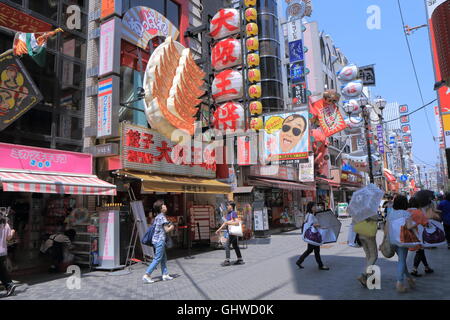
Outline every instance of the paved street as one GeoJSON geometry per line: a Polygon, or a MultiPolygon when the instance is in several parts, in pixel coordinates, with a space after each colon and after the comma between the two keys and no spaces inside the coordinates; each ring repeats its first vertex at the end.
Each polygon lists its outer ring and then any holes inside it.
{"type": "MultiPolygon", "coordinates": [[[[355,279],[362,270],[365,264],[364,256],[362,248],[351,248],[345,244],[350,220],[342,220],[343,226],[338,243],[323,246],[321,250],[324,263],[330,267],[331,271],[319,271],[312,254],[304,263],[305,269],[301,270],[294,264],[299,254],[306,248],[306,244],[300,239],[299,230],[276,235],[268,239],[256,239],[250,242],[248,248],[241,251],[247,264],[238,266],[220,267],[224,257],[224,250],[219,250],[198,254],[191,261],[181,258],[168,261],[169,273],[178,277],[172,281],[144,284],[141,279],[144,272],[144,266],[135,266],[130,274],[119,276],[108,275],[108,272],[93,271],[82,275],[81,290],[70,290],[66,288],[67,276],[54,280],[42,282],[35,279],[18,288],[16,296],[7,298],[8,300],[35,299],[75,300],[80,299],[118,299],[122,300],[157,299],[173,300],[235,299],[241,300],[254,299],[269,299],[280,300],[305,299],[309,300],[322,299],[450,299],[450,251],[446,247],[426,251],[429,262],[435,273],[417,279],[417,290],[404,294],[398,294],[395,290],[396,257],[389,259],[382,257],[377,261],[382,273],[381,290],[366,290],[355,279]]],[[[411,267],[413,255],[408,256],[408,266],[411,267]]],[[[381,243],[382,231],[377,235],[381,243]]],[[[153,276],[160,276],[158,268],[153,276]]],[[[235,258],[233,250],[231,259],[235,258]]]]}

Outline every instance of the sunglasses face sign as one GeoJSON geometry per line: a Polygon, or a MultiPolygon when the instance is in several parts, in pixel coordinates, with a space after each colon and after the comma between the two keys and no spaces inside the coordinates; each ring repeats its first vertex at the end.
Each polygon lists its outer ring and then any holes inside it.
{"type": "Polygon", "coordinates": [[[292,127],[288,125],[283,125],[282,130],[283,132],[287,132],[291,130],[291,128],[294,136],[298,136],[302,133],[302,129],[301,131],[300,129],[295,127],[292,129],[292,127]]]}

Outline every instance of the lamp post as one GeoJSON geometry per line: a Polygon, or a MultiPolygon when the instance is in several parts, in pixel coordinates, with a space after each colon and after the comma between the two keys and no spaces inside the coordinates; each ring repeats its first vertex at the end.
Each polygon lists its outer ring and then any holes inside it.
{"type": "MultiPolygon", "coordinates": [[[[370,183],[374,183],[373,169],[372,156],[372,152],[370,144],[370,140],[369,135],[371,120],[370,113],[371,115],[372,106],[368,104],[368,99],[363,96],[358,99],[358,103],[362,110],[362,115],[364,122],[365,135],[368,155],[369,177],[370,183]]],[[[385,100],[379,97],[373,102],[380,110],[381,114],[377,114],[379,118],[381,124],[383,119],[382,114],[383,110],[386,104],[385,100]]]]}

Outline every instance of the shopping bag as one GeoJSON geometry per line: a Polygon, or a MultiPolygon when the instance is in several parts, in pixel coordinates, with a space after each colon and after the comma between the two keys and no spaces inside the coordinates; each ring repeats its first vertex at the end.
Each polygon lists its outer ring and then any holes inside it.
{"type": "Polygon", "coordinates": [[[389,240],[391,244],[401,247],[414,247],[422,244],[422,243],[415,232],[416,229],[409,230],[406,226],[406,218],[400,218],[389,222],[389,240]]]}
{"type": "Polygon", "coordinates": [[[390,242],[388,229],[389,228],[385,227],[383,240],[379,248],[384,257],[389,258],[393,257],[395,254],[395,248],[390,242]]]}
{"type": "Polygon", "coordinates": [[[371,220],[372,221],[365,220],[360,222],[359,222],[354,225],[354,230],[356,233],[366,237],[374,237],[376,236],[377,228],[377,221],[371,220]]]}
{"type": "Polygon", "coordinates": [[[311,224],[310,223],[308,227],[306,230],[303,235],[303,240],[308,243],[313,245],[320,246],[322,243],[322,237],[319,231],[311,224]]]}
{"type": "Polygon", "coordinates": [[[322,238],[322,244],[333,243],[337,241],[337,237],[335,233],[331,229],[327,228],[317,228],[317,229],[320,234],[322,238]]]}
{"type": "Polygon", "coordinates": [[[360,246],[357,241],[357,234],[354,230],[354,226],[353,223],[350,227],[348,234],[347,244],[352,247],[357,248],[361,247],[360,246]]]}
{"type": "Polygon", "coordinates": [[[242,222],[239,222],[239,225],[235,226],[231,225],[228,227],[229,233],[230,235],[239,236],[237,237],[242,237],[243,235],[242,222]]]}
{"type": "Polygon", "coordinates": [[[420,225],[418,229],[419,236],[423,243],[421,244],[425,247],[436,247],[444,245],[447,245],[444,228],[442,224],[435,220],[429,220],[428,225],[424,227],[424,226],[420,225]]]}

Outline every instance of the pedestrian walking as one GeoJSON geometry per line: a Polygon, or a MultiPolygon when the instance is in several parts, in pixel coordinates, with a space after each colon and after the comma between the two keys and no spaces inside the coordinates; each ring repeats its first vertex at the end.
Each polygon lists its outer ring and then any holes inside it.
{"type": "MultiPolygon", "coordinates": [[[[296,263],[299,268],[301,269],[305,268],[301,265],[307,257],[314,251],[315,258],[319,268],[319,270],[329,270],[329,267],[325,266],[324,265],[321,259],[320,252],[320,245],[315,245],[308,243],[307,249],[299,258],[296,263]]],[[[306,220],[305,224],[309,224],[317,228],[321,228],[315,215],[317,211],[316,203],[310,201],[307,205],[307,209],[306,220]]]]}
{"type": "Polygon", "coordinates": [[[360,242],[365,254],[366,258],[366,266],[363,273],[357,278],[360,283],[366,288],[368,274],[367,271],[368,267],[374,265],[377,260],[378,256],[378,250],[376,241],[376,237],[378,217],[374,216],[355,224],[354,229],[358,236],[360,242]]]}
{"type": "Polygon", "coordinates": [[[8,272],[6,264],[7,262],[7,241],[11,240],[14,236],[15,230],[11,229],[7,221],[6,215],[0,213],[0,280],[7,291],[6,296],[10,296],[13,295],[16,288],[16,286],[13,282],[8,272]]]}
{"type": "Polygon", "coordinates": [[[446,192],[445,195],[444,199],[439,203],[438,208],[442,213],[441,214],[442,219],[448,247],[449,251],[450,249],[450,192],[446,192]]]}
{"type": "MultiPolygon", "coordinates": [[[[441,219],[438,215],[434,213],[435,208],[432,199],[432,192],[425,190],[421,190],[414,195],[410,200],[409,207],[411,207],[407,210],[411,213],[411,217],[416,225],[420,224],[424,226],[428,225],[429,216],[430,218],[441,219]]],[[[411,251],[415,251],[416,253],[414,259],[413,269],[410,274],[416,277],[421,277],[422,275],[418,273],[418,268],[421,262],[424,266],[424,270],[426,274],[430,274],[434,272],[429,265],[423,247],[419,245],[420,246],[408,249],[411,251]]]]}
{"type": "Polygon", "coordinates": [[[174,278],[169,275],[167,267],[166,243],[167,237],[166,233],[170,232],[174,229],[174,225],[169,222],[166,217],[167,208],[163,200],[157,200],[152,207],[154,211],[157,215],[154,220],[155,228],[154,234],[152,238],[152,244],[156,250],[155,255],[152,262],[147,269],[146,273],[143,277],[143,281],[147,283],[151,283],[155,282],[151,277],[152,272],[155,270],[158,264],[161,264],[162,278],[163,281],[171,280],[174,278]]]}
{"type": "Polygon", "coordinates": [[[62,233],[58,233],[50,235],[45,240],[41,245],[40,252],[44,254],[49,254],[52,260],[52,263],[49,269],[49,273],[56,273],[64,261],[66,257],[70,256],[70,251],[73,247],[73,242],[76,236],[76,232],[74,229],[70,229],[62,233]]]}
{"type": "MultiPolygon", "coordinates": [[[[407,266],[407,262],[408,248],[404,247],[394,246],[398,258],[397,269],[396,288],[397,292],[402,293],[406,292],[407,289],[404,285],[404,281],[406,277],[410,288],[415,288],[416,285],[414,280],[408,272],[407,266]]],[[[406,219],[410,218],[411,214],[408,210],[408,201],[406,197],[401,195],[397,195],[394,199],[392,209],[388,215],[386,220],[387,224],[385,228],[385,232],[390,229],[390,223],[395,220],[402,218],[406,219]]]]}
{"type": "Polygon", "coordinates": [[[240,220],[239,220],[237,212],[235,210],[235,203],[232,201],[228,201],[227,206],[227,212],[223,219],[224,221],[220,228],[216,232],[217,235],[223,230],[225,230],[224,237],[229,240],[223,242],[225,249],[226,256],[225,261],[220,265],[225,266],[231,266],[230,257],[230,245],[232,245],[237,257],[237,261],[234,262],[233,265],[238,265],[245,264],[242,257],[239,247],[238,242],[238,236],[230,234],[229,230],[229,226],[236,226],[240,224],[240,220]]]}

